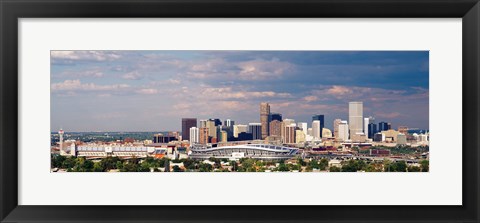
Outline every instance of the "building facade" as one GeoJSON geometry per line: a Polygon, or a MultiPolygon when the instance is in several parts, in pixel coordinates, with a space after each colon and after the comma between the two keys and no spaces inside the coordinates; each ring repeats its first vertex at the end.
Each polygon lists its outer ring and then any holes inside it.
{"type": "Polygon", "coordinates": [[[348,122],[349,128],[349,134],[352,135],[358,133],[363,133],[363,127],[364,129],[363,122],[363,102],[349,102],[349,118],[348,122]]]}
{"type": "Polygon", "coordinates": [[[195,118],[182,118],[182,140],[189,140],[190,138],[190,128],[193,127],[197,127],[197,119],[195,118]]]}
{"type": "Polygon", "coordinates": [[[349,125],[347,121],[342,121],[339,123],[338,136],[337,140],[340,141],[347,141],[349,138],[349,125]]]}
{"type": "Polygon", "coordinates": [[[320,131],[320,136],[319,138],[323,137],[322,136],[322,130],[324,127],[325,122],[324,121],[324,115],[318,114],[317,115],[313,115],[312,118],[312,122],[318,120],[320,123],[320,128],[319,133],[320,131]]]}
{"type": "Polygon", "coordinates": [[[248,129],[248,133],[251,133],[254,141],[255,140],[262,139],[262,127],[263,127],[261,123],[249,123],[248,129]]]}
{"type": "Polygon", "coordinates": [[[313,138],[319,140],[317,139],[321,139],[321,125],[319,120],[314,120],[312,123],[312,133],[313,138]]]}
{"type": "Polygon", "coordinates": [[[199,128],[199,143],[201,144],[205,144],[209,143],[209,128],[207,127],[203,127],[199,128]]]}
{"type": "MultiPolygon", "coordinates": [[[[270,110],[270,106],[268,103],[262,102],[260,105],[260,113],[261,131],[261,139],[262,139],[266,138],[269,134],[269,120],[270,110]]],[[[255,136],[254,137],[255,139],[255,136]]]]}
{"type": "Polygon", "coordinates": [[[191,127],[189,130],[189,140],[191,144],[194,144],[199,143],[199,128],[195,127],[191,127]]]}
{"type": "Polygon", "coordinates": [[[282,122],[278,120],[272,120],[269,125],[270,129],[269,130],[270,136],[274,136],[281,137],[281,135],[282,129],[281,131],[282,126],[282,122]]]}

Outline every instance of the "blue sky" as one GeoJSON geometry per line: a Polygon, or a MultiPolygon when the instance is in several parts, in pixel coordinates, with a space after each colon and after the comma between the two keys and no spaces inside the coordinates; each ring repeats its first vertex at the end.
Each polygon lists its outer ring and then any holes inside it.
{"type": "Polygon", "coordinates": [[[381,121],[391,122],[394,127],[405,125],[412,128],[429,129],[429,51],[51,51],[51,123],[52,131],[62,128],[67,131],[180,131],[182,117],[233,119],[238,123],[259,122],[259,102],[270,102],[272,112],[282,113],[284,118],[291,118],[298,122],[311,122],[312,114],[325,114],[326,128],[332,128],[334,118],[348,119],[348,101],[364,101],[364,116],[374,116],[377,123],[381,121]]]}

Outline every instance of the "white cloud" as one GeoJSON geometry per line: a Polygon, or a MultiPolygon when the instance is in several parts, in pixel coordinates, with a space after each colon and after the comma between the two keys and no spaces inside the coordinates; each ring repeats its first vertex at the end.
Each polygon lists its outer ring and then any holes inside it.
{"type": "Polygon", "coordinates": [[[156,89],[151,88],[148,88],[144,89],[140,89],[136,91],[135,92],[139,94],[143,94],[147,95],[156,94],[158,93],[158,90],[156,89]]]}
{"type": "Polygon", "coordinates": [[[127,73],[122,76],[123,79],[132,80],[138,80],[143,78],[143,75],[141,74],[137,71],[134,71],[127,73]]]}
{"type": "Polygon", "coordinates": [[[50,55],[52,59],[69,60],[75,60],[96,61],[110,61],[115,60],[121,58],[121,55],[114,52],[108,51],[51,51],[50,55]]]}
{"type": "Polygon", "coordinates": [[[106,85],[99,85],[92,83],[83,83],[79,80],[78,79],[74,80],[65,80],[64,82],[56,83],[51,84],[51,88],[52,92],[63,91],[109,91],[120,90],[129,88],[129,85],[124,84],[106,85]]]}

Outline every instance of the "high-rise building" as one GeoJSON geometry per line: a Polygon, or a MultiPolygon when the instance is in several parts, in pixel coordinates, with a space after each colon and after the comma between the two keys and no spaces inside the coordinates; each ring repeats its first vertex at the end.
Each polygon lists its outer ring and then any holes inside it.
{"type": "Polygon", "coordinates": [[[281,124],[281,138],[284,143],[286,135],[286,134],[285,130],[286,126],[295,125],[295,120],[291,119],[284,119],[281,124]]]}
{"type": "Polygon", "coordinates": [[[193,127],[197,127],[197,119],[195,118],[182,118],[182,140],[189,140],[190,138],[190,128],[193,127]]]}
{"type": "Polygon", "coordinates": [[[244,132],[245,134],[248,130],[248,126],[246,125],[245,125],[238,124],[233,126],[233,136],[236,138],[238,138],[238,134],[244,132]]]}
{"type": "Polygon", "coordinates": [[[207,127],[203,127],[199,128],[199,143],[202,144],[207,144],[209,141],[209,128],[207,127]]]}
{"type": "MultiPolygon", "coordinates": [[[[260,113],[261,131],[261,139],[262,139],[266,138],[269,134],[269,120],[270,110],[270,106],[268,103],[262,102],[260,105],[260,113]]],[[[255,140],[255,136],[254,134],[254,138],[255,140]]]]}
{"type": "Polygon", "coordinates": [[[320,121],[320,139],[322,136],[322,129],[323,129],[325,125],[323,124],[325,124],[324,119],[324,115],[318,114],[314,115],[312,117],[312,122],[316,120],[320,121]]]}
{"type": "Polygon", "coordinates": [[[387,123],[387,129],[388,127],[387,131],[388,130],[392,129],[392,124],[391,123],[387,123]]]}
{"type": "Polygon", "coordinates": [[[215,126],[221,126],[222,124],[221,120],[219,119],[215,119],[217,118],[213,119],[209,119],[209,121],[213,121],[215,126]]]}
{"type": "Polygon", "coordinates": [[[219,142],[227,142],[227,138],[228,136],[226,131],[222,130],[221,129],[219,136],[219,142]]]}
{"type": "Polygon", "coordinates": [[[308,124],[305,122],[298,122],[297,126],[303,131],[306,136],[308,132],[308,124]]]}
{"type": "Polygon", "coordinates": [[[291,125],[293,124],[284,127],[285,131],[284,143],[288,144],[292,144],[295,143],[296,137],[296,125],[291,125]]]}
{"type": "Polygon", "coordinates": [[[280,113],[270,113],[269,118],[269,120],[270,122],[274,120],[277,120],[281,122],[283,121],[282,116],[280,113]]]}
{"type": "Polygon", "coordinates": [[[378,125],[378,132],[384,131],[388,130],[388,123],[384,122],[380,122],[378,125]]]}
{"type": "Polygon", "coordinates": [[[319,120],[314,120],[312,123],[312,133],[313,138],[317,140],[321,139],[321,125],[319,120]]]}
{"type": "Polygon", "coordinates": [[[368,126],[370,123],[374,123],[375,122],[375,118],[371,116],[364,118],[364,124],[363,122],[364,126],[363,131],[367,136],[368,134],[368,126]]]}
{"type": "Polygon", "coordinates": [[[248,133],[251,133],[253,138],[253,140],[262,139],[262,127],[263,127],[261,123],[249,123],[249,129],[248,133]]]}
{"type": "Polygon", "coordinates": [[[338,136],[337,140],[340,141],[345,141],[349,139],[349,125],[347,121],[341,121],[339,124],[338,136]]]}
{"type": "Polygon", "coordinates": [[[306,135],[303,130],[300,130],[298,128],[295,132],[296,136],[295,143],[304,143],[306,140],[306,135]]]}
{"type": "Polygon", "coordinates": [[[200,128],[204,127],[207,127],[206,122],[207,124],[207,120],[199,120],[199,124],[198,127],[200,128]]]}
{"type": "Polygon", "coordinates": [[[295,120],[293,119],[284,119],[283,122],[285,125],[285,126],[292,125],[292,124],[296,125],[295,122],[295,120]]]}
{"type": "Polygon", "coordinates": [[[363,127],[364,129],[363,122],[363,102],[349,102],[349,122],[348,120],[349,128],[350,133],[349,131],[350,136],[357,133],[363,133],[363,127]]]}
{"type": "Polygon", "coordinates": [[[190,144],[200,143],[199,142],[199,128],[195,127],[191,127],[189,130],[189,138],[190,144]]]}
{"type": "Polygon", "coordinates": [[[368,124],[368,138],[373,139],[374,135],[378,132],[377,129],[377,125],[373,123],[369,123],[371,124],[368,124]]]}
{"type": "Polygon", "coordinates": [[[230,127],[234,127],[232,126],[236,124],[235,123],[234,121],[230,119],[226,119],[224,122],[224,126],[230,127]]]}
{"type": "Polygon", "coordinates": [[[278,120],[274,120],[269,123],[270,130],[269,128],[269,130],[270,136],[274,136],[281,137],[281,135],[282,129],[281,131],[282,126],[282,122],[278,120]]]}
{"type": "Polygon", "coordinates": [[[209,131],[208,132],[208,136],[212,138],[217,138],[217,126],[216,128],[217,124],[216,126],[215,121],[214,119],[208,119],[206,123],[206,127],[207,127],[209,131]]]}
{"type": "Polygon", "coordinates": [[[334,132],[333,133],[336,140],[338,135],[339,133],[339,131],[338,127],[340,123],[342,120],[340,119],[335,119],[333,124],[334,128],[334,132]]]}
{"type": "Polygon", "coordinates": [[[307,133],[308,136],[313,136],[313,129],[312,128],[308,128],[307,133]]]}

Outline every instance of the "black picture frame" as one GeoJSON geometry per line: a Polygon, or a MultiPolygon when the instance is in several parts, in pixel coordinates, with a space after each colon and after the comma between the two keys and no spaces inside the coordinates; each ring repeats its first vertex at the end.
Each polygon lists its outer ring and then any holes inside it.
{"type": "MultiPolygon", "coordinates": [[[[480,5],[477,0],[286,0],[145,0],[141,1],[129,0],[110,1],[106,0],[37,0],[0,0],[1,31],[0,120],[0,218],[2,222],[204,222],[404,222],[479,222],[479,165],[480,161],[478,140],[479,116],[480,30],[480,5]],[[264,18],[325,17],[348,18],[462,18],[463,63],[462,86],[462,110],[463,137],[462,147],[463,175],[462,179],[463,205],[459,206],[168,206],[28,206],[18,205],[18,97],[18,18],[85,18],[184,17],[205,17],[220,18],[235,17],[264,18]]],[[[168,200],[158,202],[168,204],[168,200]]]]}

